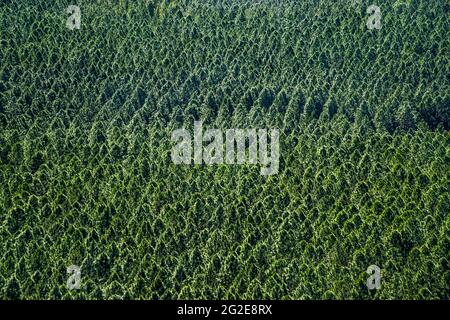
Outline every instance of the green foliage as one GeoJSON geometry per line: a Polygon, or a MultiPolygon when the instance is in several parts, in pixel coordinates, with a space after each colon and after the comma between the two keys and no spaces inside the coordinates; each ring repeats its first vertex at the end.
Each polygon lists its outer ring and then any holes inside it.
{"type": "Polygon", "coordinates": [[[365,13],[335,5],[335,1],[238,1],[187,0],[171,1],[83,1],[81,29],[71,31],[65,27],[67,1],[21,0],[0,3],[0,267],[0,297],[8,299],[201,299],[312,299],[448,299],[450,290],[449,163],[448,5],[441,1],[410,1],[408,6],[394,6],[391,1],[377,1],[383,12],[383,29],[367,31],[365,13]],[[179,166],[170,162],[171,131],[183,127],[192,128],[193,120],[203,120],[205,126],[220,128],[280,128],[281,160],[277,176],[261,177],[257,166],[179,166]],[[382,289],[370,292],[365,285],[367,267],[374,263],[383,269],[382,289]],[[67,290],[67,266],[81,265],[82,290],[67,290]]]}

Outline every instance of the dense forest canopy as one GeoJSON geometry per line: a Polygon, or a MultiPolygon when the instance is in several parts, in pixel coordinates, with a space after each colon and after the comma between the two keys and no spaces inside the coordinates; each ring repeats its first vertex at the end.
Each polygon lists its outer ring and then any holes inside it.
{"type": "Polygon", "coordinates": [[[4,0],[0,3],[0,256],[0,298],[80,298],[211,299],[402,299],[411,298],[439,299],[450,298],[449,109],[449,2],[442,0],[305,1],[277,0],[74,1],[81,9],[81,29],[69,30],[66,26],[68,1],[4,0]],[[259,175],[259,165],[175,165],[171,160],[171,133],[178,128],[193,129],[194,121],[201,120],[206,128],[279,128],[281,149],[279,174],[267,177],[259,175]],[[381,290],[367,290],[367,266],[379,265],[383,273],[381,290]],[[71,265],[81,266],[82,289],[68,291],[66,268],[71,265]],[[381,8],[381,29],[368,30],[366,8],[373,3],[381,8]]]}

